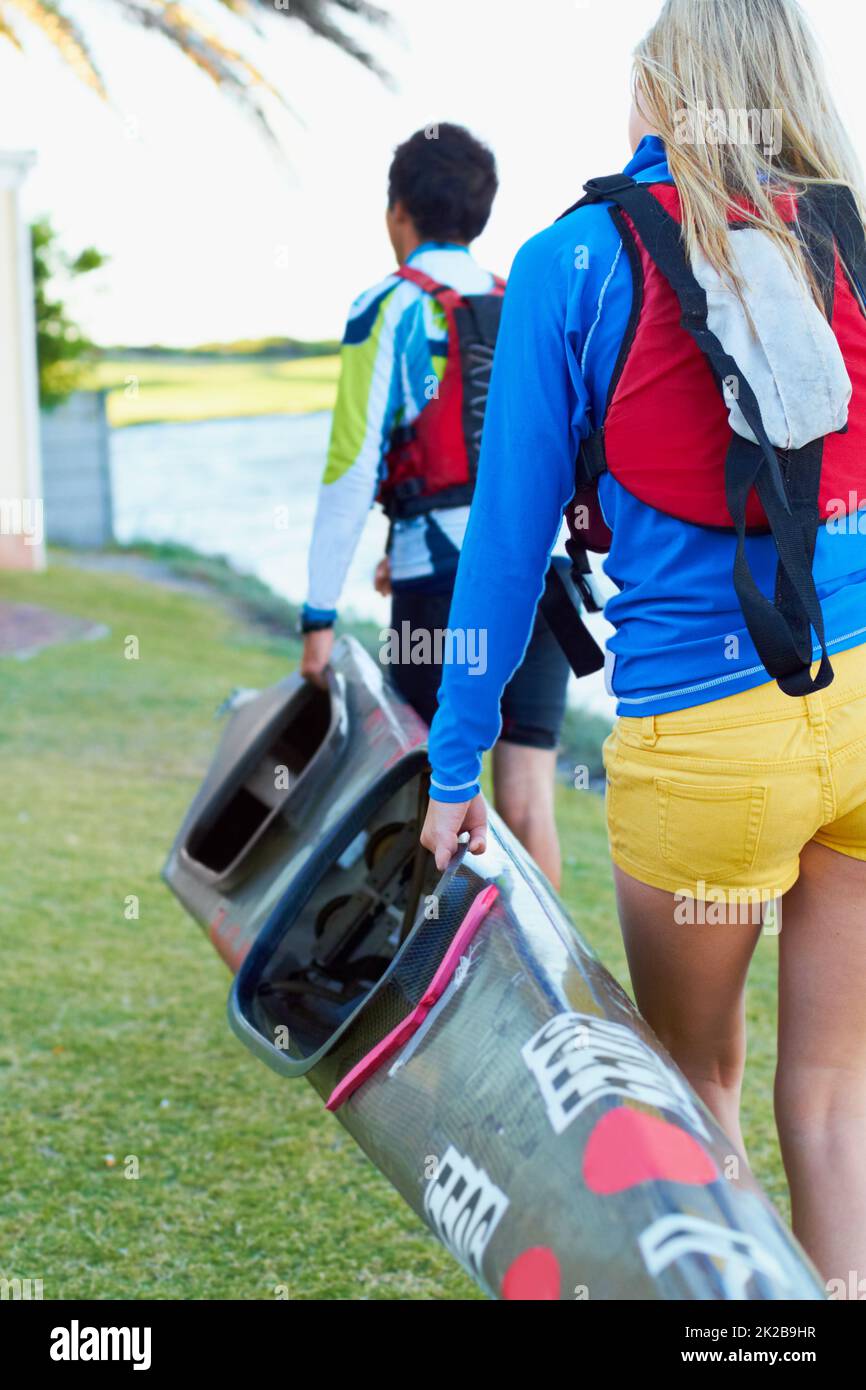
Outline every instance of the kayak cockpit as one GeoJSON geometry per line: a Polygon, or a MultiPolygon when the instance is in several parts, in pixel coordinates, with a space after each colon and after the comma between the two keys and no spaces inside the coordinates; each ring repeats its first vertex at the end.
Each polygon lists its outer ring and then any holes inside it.
{"type": "Polygon", "coordinates": [[[475,896],[486,882],[456,859],[444,878],[419,842],[429,794],[426,760],[422,754],[401,764],[377,784],[335,839],[313,858],[260,932],[236,979],[230,1006],[231,1023],[246,1043],[284,1074],[305,1074],[351,1030],[354,1037],[376,1042],[415,1007],[435,976],[475,896]]]}
{"type": "Polygon", "coordinates": [[[288,681],[282,697],[262,711],[256,701],[250,716],[258,719],[259,727],[249,731],[233,764],[224,773],[212,796],[206,797],[186,835],[181,854],[199,874],[224,887],[237,880],[252,853],[278,817],[297,817],[304,811],[304,787],[320,781],[322,772],[333,766],[345,742],[346,733],[343,703],[335,681],[322,688],[309,683],[288,681]]]}

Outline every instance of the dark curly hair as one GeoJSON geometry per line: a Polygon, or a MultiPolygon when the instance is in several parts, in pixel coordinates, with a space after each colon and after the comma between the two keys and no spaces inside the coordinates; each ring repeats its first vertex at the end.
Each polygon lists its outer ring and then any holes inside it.
{"type": "Polygon", "coordinates": [[[498,186],[496,163],[493,152],[463,127],[449,123],[428,126],[416,132],[396,149],[389,173],[388,203],[390,208],[401,201],[423,238],[438,241],[471,242],[482,232],[487,223],[498,186]]]}

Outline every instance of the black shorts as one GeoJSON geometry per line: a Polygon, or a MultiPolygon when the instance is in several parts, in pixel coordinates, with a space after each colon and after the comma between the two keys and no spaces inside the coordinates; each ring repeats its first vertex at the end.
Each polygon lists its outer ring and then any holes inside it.
{"type": "MultiPolygon", "coordinates": [[[[524,659],[503,692],[501,709],[503,722],[500,739],[515,744],[542,749],[554,749],[558,746],[566,703],[566,692],[570,669],[564,654],[539,609],[524,659]]],[[[453,587],[443,588],[441,579],[437,591],[415,589],[396,591],[392,598],[392,627],[398,635],[407,621],[412,632],[443,630],[447,628],[453,587]]],[[[437,707],[437,695],[442,679],[442,662],[429,662],[425,664],[393,664],[389,666],[390,677],[404,697],[427,723],[431,723],[437,707]]]]}

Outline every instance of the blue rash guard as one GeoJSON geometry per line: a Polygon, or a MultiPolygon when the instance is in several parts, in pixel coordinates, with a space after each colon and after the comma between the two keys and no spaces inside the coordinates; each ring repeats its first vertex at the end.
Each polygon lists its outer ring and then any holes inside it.
{"type": "MultiPolygon", "coordinates": [[[[524,655],[550,554],[574,488],[574,463],[581,438],[603,421],[608,390],[633,301],[633,273],[606,203],[582,207],[526,242],[517,256],[508,283],[487,408],[477,485],[458,571],[449,627],[487,632],[487,669],[446,665],[430,739],[434,799],[461,803],[478,793],[482,754],[500,734],[500,693],[524,655]]],[[[769,681],[746,628],[732,582],[736,537],[674,519],[639,501],[607,473],[600,480],[599,497],[614,539],[603,569],[619,591],[606,603],[605,616],[616,630],[608,645],[608,681],[620,715],[645,716],[695,706],[769,681]]],[[[819,529],[814,569],[831,654],[866,642],[866,512],[846,528],[819,529]]],[[[624,172],[637,180],[671,180],[662,140],[646,136],[624,172]]],[[[766,593],[772,595],[777,565],[773,539],[762,536],[747,541],[753,572],[766,593]]]]}

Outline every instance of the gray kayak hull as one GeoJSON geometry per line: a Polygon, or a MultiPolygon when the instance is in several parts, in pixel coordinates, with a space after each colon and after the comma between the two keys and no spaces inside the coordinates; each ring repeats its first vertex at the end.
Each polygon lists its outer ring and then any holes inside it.
{"type": "Polygon", "coordinates": [[[374,1163],[487,1294],[502,1299],[703,1300],[821,1299],[818,1276],[723,1134],[615,980],[604,968],[543,876],[494,813],[485,855],[456,862],[443,884],[411,858],[423,801],[425,727],[383,680],[381,672],[354,642],[337,645],[326,705],[312,715],[295,677],[238,709],[171,851],[163,876],[236,974],[229,996],[229,1023],[256,1055],[287,1078],[304,1074],[374,1163]],[[317,739],[272,795],[264,773],[293,759],[287,722],[317,739]],[[489,905],[461,947],[468,910],[484,894],[489,905]],[[321,961],[330,940],[335,990],[321,961]],[[390,928],[410,908],[414,927],[390,928]],[[427,949],[437,931],[443,947],[427,949]]]}

